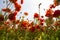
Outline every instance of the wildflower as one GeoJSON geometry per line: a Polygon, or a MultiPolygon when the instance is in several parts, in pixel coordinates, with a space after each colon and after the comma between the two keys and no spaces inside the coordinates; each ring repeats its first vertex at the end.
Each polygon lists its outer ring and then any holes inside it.
{"type": "Polygon", "coordinates": [[[15,17],[17,15],[17,11],[16,11],[13,13],[15,17]]]}
{"type": "Polygon", "coordinates": [[[44,22],[44,19],[40,18],[40,21],[43,22],[44,22]]]}
{"type": "Polygon", "coordinates": [[[15,5],[15,10],[19,12],[21,9],[21,5],[20,5],[17,3],[13,4],[15,5]]]}
{"type": "Polygon", "coordinates": [[[45,23],[41,22],[40,21],[40,25],[43,25],[45,23]]]}
{"type": "Polygon", "coordinates": [[[16,24],[20,23],[19,22],[19,20],[16,20],[16,24]]]}
{"type": "Polygon", "coordinates": [[[23,14],[27,16],[29,14],[27,12],[23,12],[25,13],[23,14]]]}
{"type": "Polygon", "coordinates": [[[40,25],[43,25],[44,23],[44,16],[40,16],[42,17],[38,19],[40,21],[40,25]]]}
{"type": "Polygon", "coordinates": [[[39,25],[36,24],[35,27],[38,29],[40,29],[39,25]]]}
{"type": "Polygon", "coordinates": [[[12,21],[13,20],[17,19],[16,18],[13,13],[11,14],[9,14],[8,18],[12,21]]]}
{"type": "Polygon", "coordinates": [[[29,26],[32,26],[33,25],[33,21],[29,23],[29,26]]]}
{"type": "Polygon", "coordinates": [[[44,16],[50,17],[54,15],[52,13],[54,12],[50,9],[46,11],[46,15],[44,16]]]}
{"type": "Polygon", "coordinates": [[[10,23],[8,22],[4,22],[5,25],[8,25],[10,23]]]}
{"type": "Polygon", "coordinates": [[[55,10],[54,15],[53,13],[53,17],[57,17],[60,16],[60,10],[55,10]]]}
{"type": "Polygon", "coordinates": [[[35,30],[35,27],[31,27],[30,30],[32,32],[36,31],[35,30]]]}
{"type": "Polygon", "coordinates": [[[34,16],[34,18],[39,18],[39,14],[37,13],[35,13],[34,16]]]}
{"type": "Polygon", "coordinates": [[[11,10],[8,8],[3,8],[2,11],[6,12],[10,12],[11,10]]]}
{"type": "Polygon", "coordinates": [[[8,0],[12,3],[16,3],[18,1],[16,0],[8,0]]]}
{"type": "Polygon", "coordinates": [[[22,24],[23,27],[27,27],[29,23],[27,22],[29,21],[23,21],[22,24]]]}

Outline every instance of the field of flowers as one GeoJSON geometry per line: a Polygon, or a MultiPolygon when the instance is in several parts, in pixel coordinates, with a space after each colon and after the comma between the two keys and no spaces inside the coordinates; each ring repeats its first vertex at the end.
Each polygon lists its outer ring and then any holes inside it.
{"type": "MultiPolygon", "coordinates": [[[[21,8],[24,0],[21,0],[21,6],[20,4],[19,5],[17,1],[18,1],[18,0],[9,0],[9,4],[8,2],[7,7],[2,9],[1,8],[0,15],[0,40],[60,40],[60,10],[57,10],[53,11],[52,8],[54,8],[59,5],[60,5],[60,0],[54,0],[54,4],[51,4],[49,8],[46,12],[45,16],[48,18],[44,19],[44,16],[42,16],[40,17],[39,13],[34,13],[34,20],[33,21],[28,19],[26,20],[24,20],[24,16],[28,16],[29,13],[28,12],[24,12],[24,15],[20,17],[19,21],[18,19],[17,21],[16,16],[18,13],[22,8],[21,8]],[[12,3],[14,6],[14,10],[13,10],[9,8],[11,5],[12,3]],[[4,15],[3,16],[3,14],[4,14],[4,15]],[[47,25],[44,25],[45,24],[47,25]]],[[[4,3],[7,3],[7,1],[8,0],[6,0],[6,2],[2,2],[4,3]]]]}

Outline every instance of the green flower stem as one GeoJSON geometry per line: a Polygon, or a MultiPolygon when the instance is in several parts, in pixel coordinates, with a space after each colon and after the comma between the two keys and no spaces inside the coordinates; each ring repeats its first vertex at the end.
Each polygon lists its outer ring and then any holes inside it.
{"type": "Polygon", "coordinates": [[[27,40],[28,38],[27,34],[28,36],[28,31],[26,29],[25,36],[24,40],[27,40]]]}

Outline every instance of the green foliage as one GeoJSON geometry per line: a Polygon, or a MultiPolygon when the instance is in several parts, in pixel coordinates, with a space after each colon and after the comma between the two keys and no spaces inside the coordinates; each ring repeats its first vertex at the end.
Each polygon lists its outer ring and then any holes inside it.
{"type": "Polygon", "coordinates": [[[57,2],[60,2],[60,0],[57,0],[57,2]]]}

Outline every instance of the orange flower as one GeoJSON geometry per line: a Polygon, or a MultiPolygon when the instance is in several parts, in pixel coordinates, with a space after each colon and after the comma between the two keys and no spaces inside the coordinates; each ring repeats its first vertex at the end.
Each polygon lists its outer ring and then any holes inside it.
{"type": "Polygon", "coordinates": [[[15,5],[15,10],[19,12],[21,9],[21,5],[20,5],[17,3],[13,4],[15,5]]]}
{"type": "Polygon", "coordinates": [[[10,12],[11,10],[8,8],[3,8],[2,11],[6,12],[10,12]]]}
{"type": "Polygon", "coordinates": [[[15,3],[18,1],[16,0],[9,0],[10,2],[15,3]]]}
{"type": "Polygon", "coordinates": [[[23,14],[27,16],[29,14],[27,12],[23,12],[25,13],[23,14]]]}
{"type": "Polygon", "coordinates": [[[34,16],[34,18],[39,18],[39,14],[37,13],[35,13],[34,16]]]}
{"type": "Polygon", "coordinates": [[[23,0],[21,0],[21,4],[23,4],[23,0]]]}
{"type": "Polygon", "coordinates": [[[50,9],[48,10],[47,11],[45,16],[50,17],[54,15],[52,13],[54,12],[50,9]]]}

